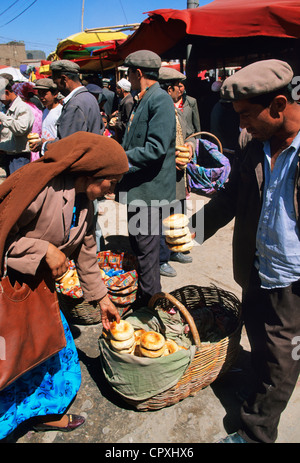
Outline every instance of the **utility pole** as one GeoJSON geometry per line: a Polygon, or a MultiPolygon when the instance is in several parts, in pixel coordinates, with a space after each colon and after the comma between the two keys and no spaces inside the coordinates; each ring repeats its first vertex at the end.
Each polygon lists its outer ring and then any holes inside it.
{"type": "MultiPolygon", "coordinates": [[[[192,49],[192,44],[188,44],[187,46],[186,63],[186,72],[187,78],[190,77],[194,77],[194,74],[197,73],[197,69],[195,68],[195,64],[197,67],[197,63],[193,63],[190,61],[192,49]]],[[[200,7],[199,6],[199,1],[197,0],[187,0],[187,9],[196,8],[200,7]]]]}
{"type": "Polygon", "coordinates": [[[81,32],[83,32],[83,28],[84,16],[84,6],[85,0],[82,0],[82,7],[81,22],[81,32]]]}

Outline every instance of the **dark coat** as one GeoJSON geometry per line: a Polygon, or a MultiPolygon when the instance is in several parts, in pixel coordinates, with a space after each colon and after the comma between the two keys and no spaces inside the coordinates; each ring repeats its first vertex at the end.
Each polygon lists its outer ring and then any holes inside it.
{"type": "MultiPolygon", "coordinates": [[[[256,236],[262,205],[262,197],[264,177],[264,155],[262,143],[256,140],[251,140],[246,147],[241,158],[233,168],[229,180],[224,189],[217,193],[204,208],[204,240],[208,239],[211,236],[220,228],[228,224],[231,220],[235,218],[233,238],[233,265],[234,277],[236,281],[243,289],[247,288],[256,253],[256,236]]],[[[298,165],[295,177],[295,183],[294,206],[299,228],[300,183],[299,168],[300,162],[298,159],[298,165]]],[[[193,220],[197,220],[197,213],[195,215],[193,220]]]]}
{"type": "Polygon", "coordinates": [[[147,91],[138,105],[129,129],[126,129],[122,145],[128,157],[130,169],[117,186],[117,197],[120,202],[126,202],[120,195],[121,191],[127,193],[126,203],[130,203],[135,200],[137,204],[150,206],[152,200],[164,200],[171,201],[175,200],[176,173],[175,162],[175,114],[173,100],[156,82],[147,91]]]}

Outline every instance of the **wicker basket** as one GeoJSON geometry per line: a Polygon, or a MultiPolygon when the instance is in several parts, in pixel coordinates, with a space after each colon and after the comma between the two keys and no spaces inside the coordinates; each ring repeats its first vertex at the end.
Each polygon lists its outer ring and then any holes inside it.
{"type": "Polygon", "coordinates": [[[57,293],[60,308],[64,314],[68,322],[75,324],[82,325],[88,325],[97,324],[101,322],[101,318],[99,305],[95,304],[91,304],[87,302],[82,298],[73,298],[63,294],[57,293]]]}
{"type": "Polygon", "coordinates": [[[150,307],[155,308],[158,304],[161,309],[166,310],[172,307],[176,307],[189,325],[197,351],[190,365],[178,383],[173,387],[153,397],[144,401],[136,401],[129,399],[125,399],[125,401],[140,411],[157,410],[176,403],[206,387],[231,368],[236,360],[239,351],[242,322],[241,324],[240,302],[233,294],[216,287],[209,287],[187,286],[169,293],[159,293],[152,297],[149,304],[150,307]],[[221,304],[235,316],[236,320],[236,326],[233,332],[218,342],[202,345],[192,314],[193,308],[199,308],[199,305],[209,307],[215,304],[221,304]]]}

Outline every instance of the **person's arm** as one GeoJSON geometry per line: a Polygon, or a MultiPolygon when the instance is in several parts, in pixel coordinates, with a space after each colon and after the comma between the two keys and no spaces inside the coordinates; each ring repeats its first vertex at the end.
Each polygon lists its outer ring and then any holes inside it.
{"type": "Polygon", "coordinates": [[[31,129],[34,122],[34,117],[32,112],[28,106],[28,110],[23,109],[17,113],[17,117],[5,114],[0,112],[0,120],[3,126],[7,128],[16,136],[21,136],[27,134],[31,129]]]}

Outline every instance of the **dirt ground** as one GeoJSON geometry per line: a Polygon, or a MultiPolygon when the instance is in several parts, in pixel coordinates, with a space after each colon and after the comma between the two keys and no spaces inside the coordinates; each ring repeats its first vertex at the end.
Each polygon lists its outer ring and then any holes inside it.
{"type": "MultiPolygon", "coordinates": [[[[249,358],[249,347],[246,333],[242,332],[240,353],[235,366],[222,378],[204,389],[176,404],[156,411],[139,412],[129,406],[110,390],[103,377],[99,359],[98,338],[101,331],[101,325],[79,326],[72,326],[82,371],[82,386],[69,411],[86,416],[86,423],[72,433],[62,433],[54,431],[45,433],[36,433],[22,426],[11,437],[11,442],[26,443],[97,443],[106,446],[126,444],[129,449],[131,444],[182,444],[189,446],[204,443],[214,443],[229,433],[235,431],[239,422],[239,410],[240,404],[235,393],[252,379],[249,358]]],[[[194,246],[191,252],[193,263],[187,264],[172,263],[178,274],[175,278],[162,277],[162,288],[165,293],[189,284],[203,286],[215,285],[233,293],[240,298],[242,289],[233,281],[232,268],[231,244],[233,223],[229,224],[201,246],[194,246]]],[[[114,201],[107,200],[101,203],[104,213],[99,219],[105,238],[108,250],[117,245],[121,250],[129,249],[124,206],[117,205],[114,201]]],[[[300,384],[298,384],[287,408],[282,415],[277,443],[300,443],[299,417],[300,384]]],[[[188,204],[188,216],[201,207],[207,198],[193,194],[188,204]]]]}

